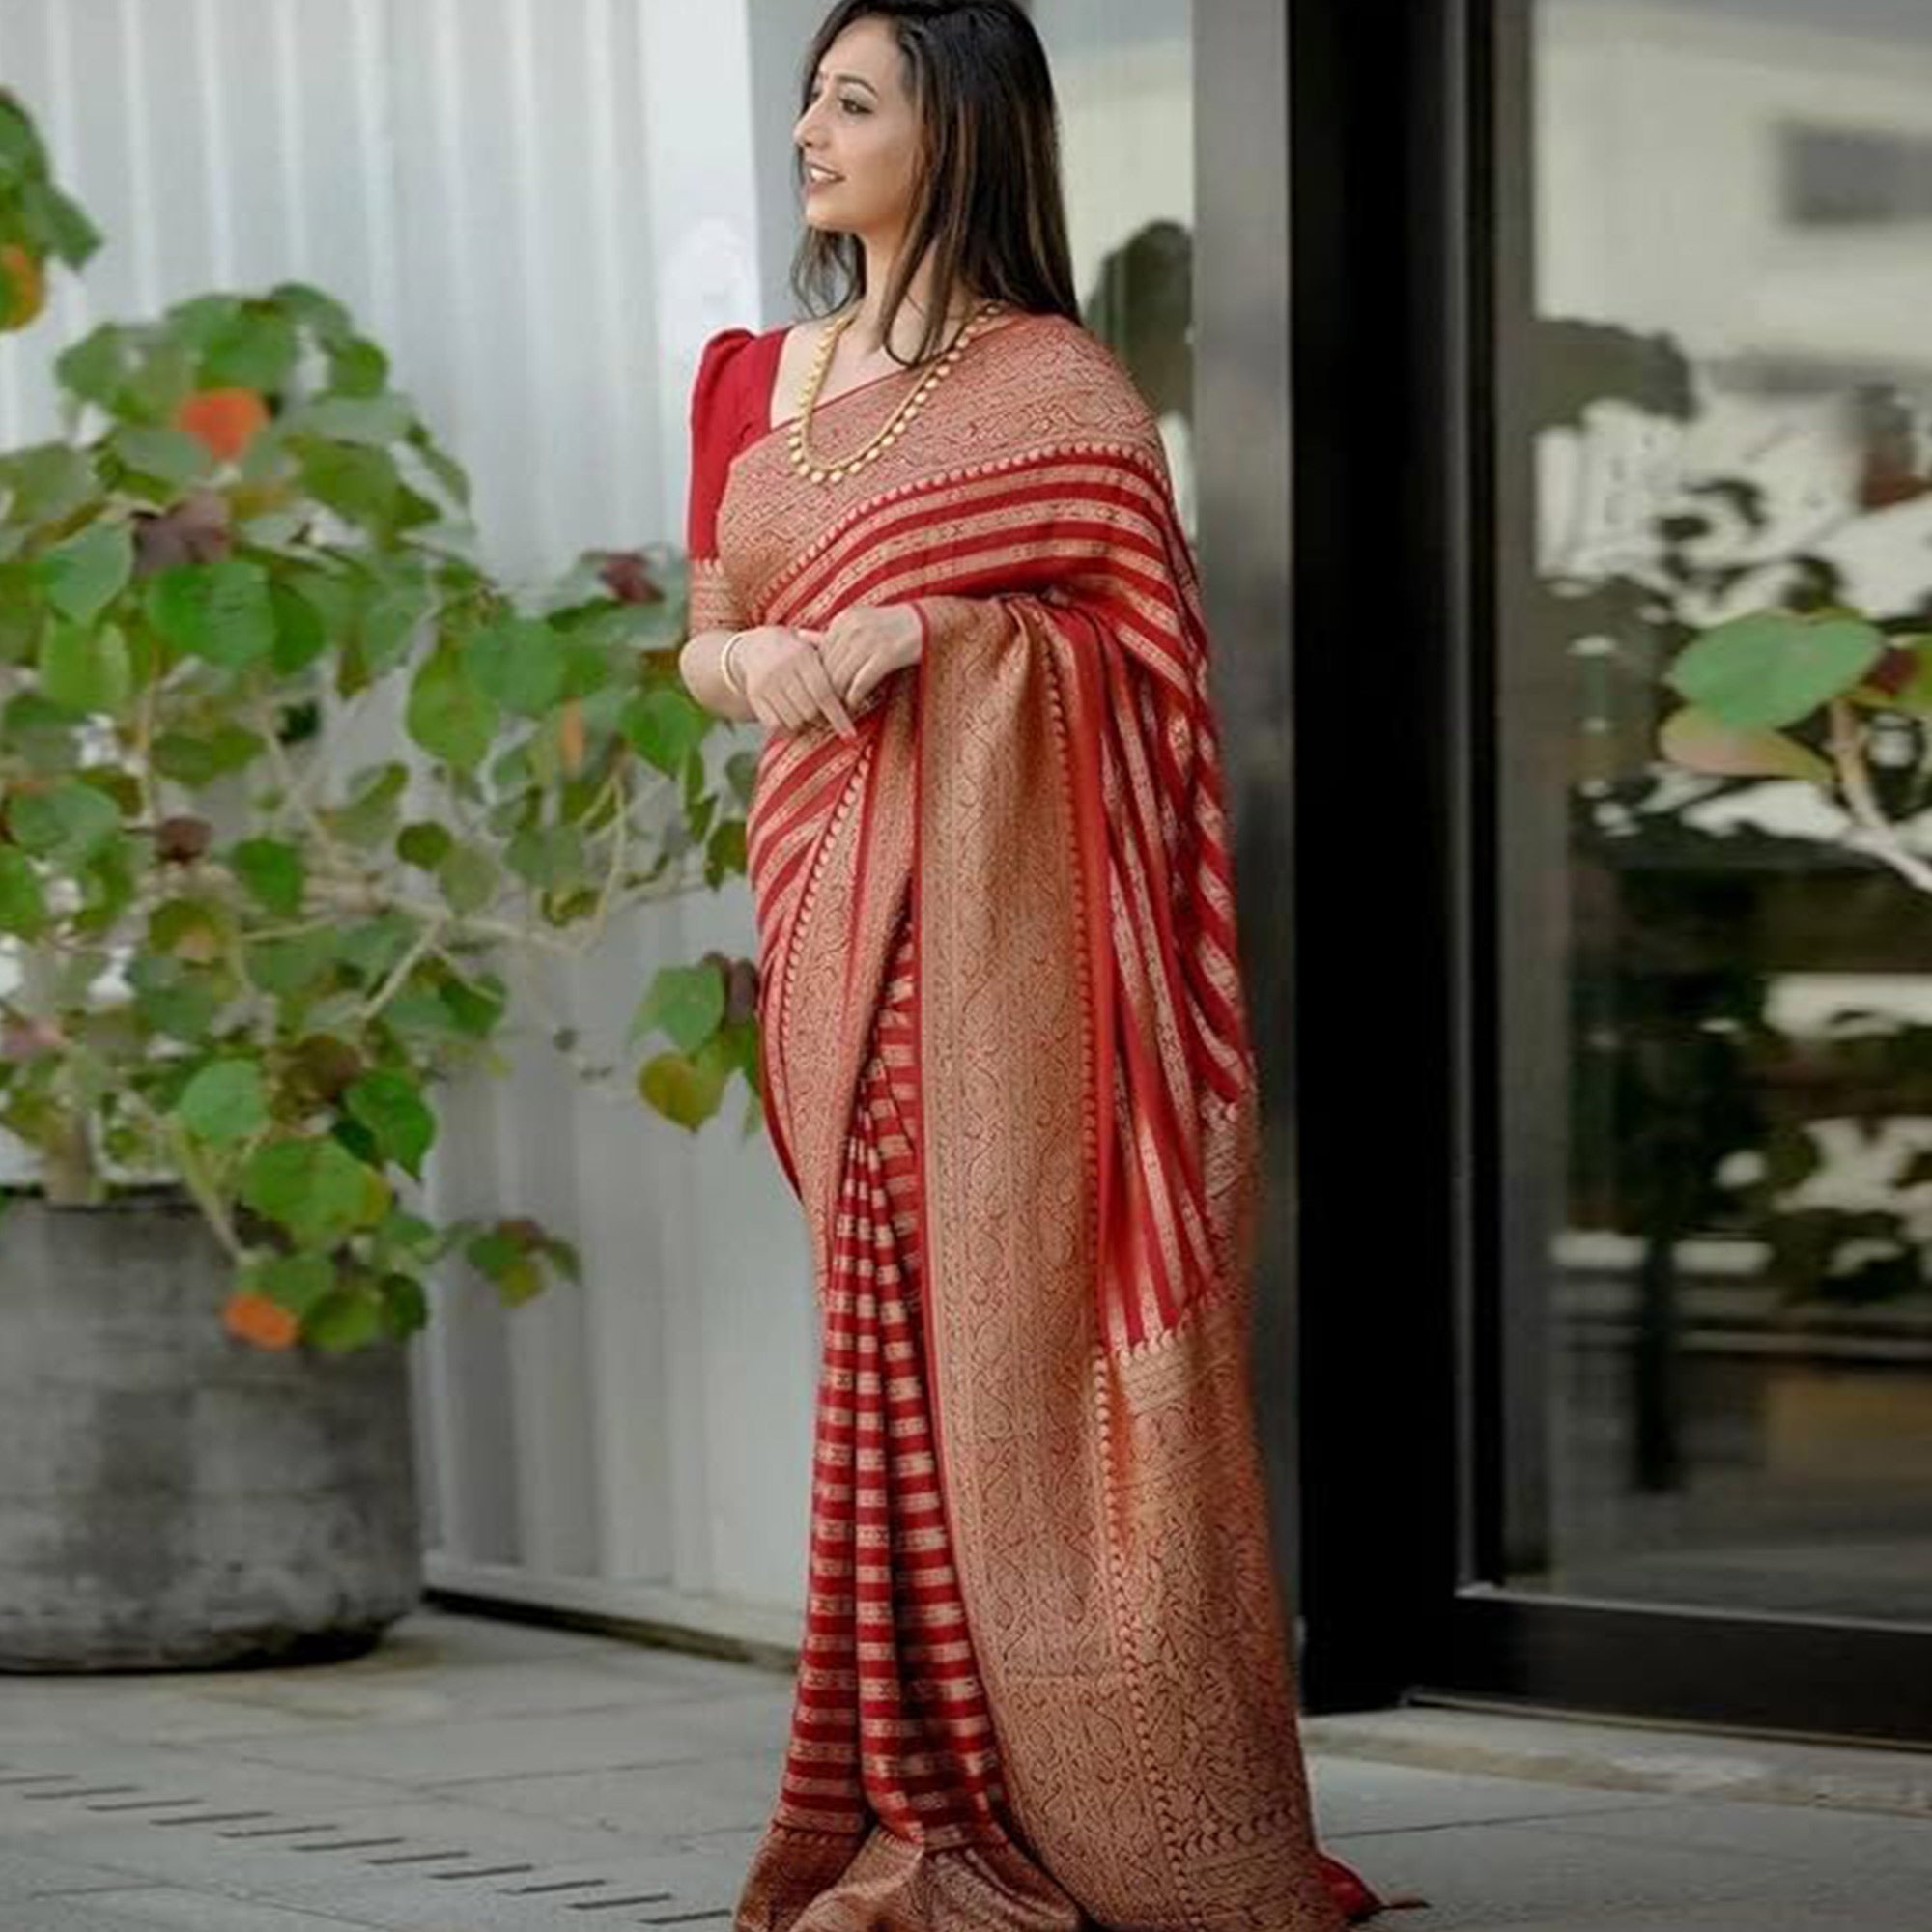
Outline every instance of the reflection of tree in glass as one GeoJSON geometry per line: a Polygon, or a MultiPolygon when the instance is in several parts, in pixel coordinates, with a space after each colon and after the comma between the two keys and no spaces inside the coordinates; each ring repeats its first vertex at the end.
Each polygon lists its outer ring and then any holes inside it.
{"type": "Polygon", "coordinates": [[[1085,325],[1119,355],[1155,416],[1179,415],[1192,427],[1193,365],[1191,342],[1193,278],[1191,233],[1179,223],[1165,218],[1147,223],[1103,259],[1094,286],[1082,304],[1085,325]]]}
{"type": "MultiPolygon", "coordinates": [[[[1698,1233],[1728,1232],[1763,1240],[1790,1324],[1829,1320],[1833,1307],[1925,1295],[1932,1242],[1912,1218],[1932,1169],[1907,1134],[1883,1205],[1841,1208],[1803,1196],[1820,1170],[1819,1125],[1851,1118],[1871,1133],[1932,1115],[1932,1029],[1877,1013],[1802,1038],[1771,1023],[1770,990],[1784,975],[1838,971],[1921,973],[1932,958],[1932,910],[1854,848],[1824,834],[1722,823],[1710,807],[1764,783],[1763,774],[1696,777],[1659,763],[1660,674],[1705,628],[1743,606],[1816,612],[1846,602],[1846,573],[1824,548],[1858,523],[1932,491],[1909,401],[1874,384],[1851,398],[1859,463],[1847,498],[1803,531],[1779,526],[1758,477],[1697,475],[1594,557],[1580,516],[1557,536],[1531,594],[1535,637],[1566,646],[1577,673],[1572,744],[1572,1220],[1627,1231],[1639,1240],[1631,1390],[1633,1484],[1656,1492],[1682,1482],[1678,1244],[1698,1233]]],[[[1560,319],[1542,324],[1535,369],[1538,429],[1577,432],[1575,503],[1588,508],[1601,485],[1640,488],[1627,475],[1590,478],[1587,466],[1618,461],[1590,436],[1603,403],[1687,427],[1701,419],[1696,380],[1673,339],[1560,319]]],[[[1899,717],[1880,781],[1895,817],[1932,807],[1932,738],[1925,717],[1899,717]]],[[[1878,623],[1889,637],[1925,631],[1930,597],[1878,623]]],[[[1819,721],[1792,735],[1823,739],[1819,721]]]]}

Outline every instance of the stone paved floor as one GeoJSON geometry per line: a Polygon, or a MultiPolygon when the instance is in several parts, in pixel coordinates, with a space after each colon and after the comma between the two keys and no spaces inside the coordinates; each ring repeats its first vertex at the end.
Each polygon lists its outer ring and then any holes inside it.
{"type": "MultiPolygon", "coordinates": [[[[644,1926],[723,1926],[775,1784],[789,1690],[772,1672],[589,1636],[431,1612],[409,1620],[376,1655],[351,1663],[291,1671],[94,1680],[0,1679],[0,1932],[627,1932],[644,1926]]],[[[1312,1721],[1309,1750],[1322,1840],[1385,1888],[1423,1891],[1434,1907],[1381,1919],[1392,1932],[1928,1932],[1932,1917],[1932,1757],[1762,1745],[1598,1727],[1435,1711],[1312,1721]],[[1824,1803],[1744,1801],[1725,1792],[1824,1797],[1824,1803]]]]}

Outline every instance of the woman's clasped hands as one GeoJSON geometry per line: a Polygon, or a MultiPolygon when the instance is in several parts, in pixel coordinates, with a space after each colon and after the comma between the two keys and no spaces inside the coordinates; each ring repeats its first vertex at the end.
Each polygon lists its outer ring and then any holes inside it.
{"type": "Polygon", "coordinates": [[[923,629],[912,606],[850,607],[821,629],[764,626],[747,632],[739,647],[747,696],[758,720],[776,729],[798,730],[823,721],[847,737],[857,732],[852,714],[863,708],[890,673],[918,664],[923,648],[923,629]]]}

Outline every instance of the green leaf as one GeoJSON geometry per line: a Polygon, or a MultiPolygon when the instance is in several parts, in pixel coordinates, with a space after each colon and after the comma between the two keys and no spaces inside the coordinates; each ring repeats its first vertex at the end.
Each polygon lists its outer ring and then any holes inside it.
{"type": "Polygon", "coordinates": [[[511,869],[532,886],[542,890],[554,890],[582,877],[584,869],[584,842],[582,833],[573,826],[553,826],[521,830],[510,840],[505,851],[505,861],[511,869]]]}
{"type": "Polygon", "coordinates": [[[128,471],[177,488],[200,480],[212,471],[214,458],[207,443],[199,437],[171,426],[119,424],[109,439],[109,446],[128,471]]]}
{"type": "Polygon", "coordinates": [[[465,665],[474,684],[507,710],[527,717],[537,717],[554,705],[563,689],[564,662],[560,639],[548,624],[529,619],[510,618],[478,633],[469,639],[464,651],[465,665]]]}
{"type": "Polygon", "coordinates": [[[259,736],[240,726],[229,724],[206,739],[184,732],[165,732],[156,741],[153,753],[156,770],[164,777],[197,789],[244,768],[267,750],[266,742],[259,736]]]}
{"type": "Polygon", "coordinates": [[[501,981],[487,975],[481,981],[473,983],[452,978],[440,988],[440,999],[459,1031],[468,1037],[478,1039],[487,1038],[500,1021],[506,1005],[506,996],[501,981]]]}
{"type": "Polygon", "coordinates": [[[0,931],[32,941],[44,931],[48,923],[46,899],[38,874],[26,854],[11,846],[0,846],[0,931]]]}
{"type": "Polygon", "coordinates": [[[66,193],[49,184],[45,185],[40,199],[52,238],[53,252],[70,267],[80,268],[101,245],[102,237],[83,209],[66,193]]]}
{"type": "Polygon", "coordinates": [[[668,776],[678,777],[691,753],[699,747],[712,726],[712,716],[682,691],[660,689],[639,695],[626,706],[621,724],[625,736],[642,757],[668,776]]]}
{"type": "Polygon", "coordinates": [[[142,1024],[149,1030],[190,1044],[204,1043],[212,1033],[221,1002],[210,984],[208,973],[198,973],[172,957],[148,955],[135,959],[127,971],[130,981],[137,987],[133,1008],[142,1024]]]}
{"type": "Polygon", "coordinates": [[[429,1303],[423,1284],[412,1275],[392,1271],[383,1277],[380,1288],[384,1302],[384,1321],[389,1335],[402,1340],[426,1326],[429,1317],[429,1303]]]}
{"type": "Polygon", "coordinates": [[[436,443],[425,427],[418,423],[411,429],[407,439],[419,460],[450,497],[460,506],[467,509],[470,503],[471,488],[467,472],[436,443]]]}
{"type": "MultiPolygon", "coordinates": [[[[533,1243],[527,1236],[521,1238],[503,1223],[469,1239],[465,1248],[466,1259],[495,1284],[505,1305],[521,1306],[543,1292],[544,1279],[531,1251],[533,1243]]],[[[548,1247],[548,1243],[539,1242],[533,1245],[548,1247]]]]}
{"type": "Polygon", "coordinates": [[[468,677],[462,658],[455,650],[443,645],[427,660],[412,681],[405,713],[406,728],[417,744],[436,757],[460,770],[472,770],[486,755],[499,721],[495,703],[468,677]]]}
{"type": "Polygon", "coordinates": [[[450,854],[454,846],[454,838],[445,826],[432,821],[418,821],[405,826],[396,837],[396,853],[405,863],[426,871],[435,871],[450,854]]]}
{"type": "Polygon", "coordinates": [[[286,1229],[300,1246],[326,1247],[382,1219],[390,1203],[390,1189],[380,1174],[352,1157],[333,1137],[281,1139],[259,1149],[242,1169],[239,1191],[243,1204],[286,1229]]]}
{"type": "Polygon", "coordinates": [[[500,874],[497,865],[483,852],[472,846],[461,845],[452,850],[437,868],[438,883],[452,911],[467,916],[480,912],[492,902],[497,891],[500,874]]]}
{"type": "Polygon", "coordinates": [[[332,1293],[315,1305],[303,1321],[303,1339],[327,1355],[345,1354],[382,1341],[386,1329],[384,1299],[366,1282],[332,1293]]]}
{"type": "Polygon", "coordinates": [[[126,367],[128,331],[124,324],[102,323],[58,355],[55,364],[56,377],[63,387],[79,399],[110,411],[115,407],[126,367]]]}
{"type": "Polygon", "coordinates": [[[33,445],[0,457],[0,484],[13,492],[8,520],[28,526],[64,521],[97,495],[100,484],[87,453],[61,441],[33,445]]]}
{"type": "Polygon", "coordinates": [[[178,1102],[177,1111],[190,1132],[214,1145],[233,1145],[263,1129],[270,1121],[268,1100],[259,1068],[252,1061],[224,1061],[205,1067],[191,1080],[178,1102]]]}
{"type": "Polygon", "coordinates": [[[408,783],[408,767],[397,760],[357,772],[346,804],[322,815],[332,834],[345,841],[366,849],[389,842],[393,838],[399,800],[408,783]]]}
{"type": "Polygon", "coordinates": [[[308,330],[327,348],[334,350],[355,339],[354,325],[349,311],[340,300],[310,284],[293,280],[277,283],[269,291],[270,298],[292,320],[308,330]]]}
{"type": "Polygon", "coordinates": [[[378,1069],[349,1087],[344,1097],[348,1113],[369,1130],[383,1154],[420,1181],[422,1159],[436,1139],[437,1123],[415,1082],[400,1072],[378,1069]]]}
{"type": "Polygon", "coordinates": [[[270,599],[274,626],[272,657],[275,671],[290,677],[318,659],[328,648],[329,633],[322,612],[294,585],[278,581],[270,584],[270,599]]]}
{"type": "Polygon", "coordinates": [[[266,395],[285,387],[301,351],[298,336],[289,318],[269,303],[250,301],[240,305],[232,317],[214,330],[202,349],[200,387],[245,387],[266,395]]]}
{"type": "Polygon", "coordinates": [[[377,395],[384,389],[389,374],[389,361],[385,353],[375,343],[363,338],[354,338],[330,352],[329,366],[331,386],[342,394],[360,397],[377,395]]]}
{"type": "Polygon", "coordinates": [[[693,1053],[717,1031],[725,1014],[726,991],[724,977],[714,965],[668,967],[658,970],[632,1022],[627,1038],[634,1044],[650,1031],[662,1030],[684,1054],[693,1053]]]}
{"type": "Polygon", "coordinates": [[[1664,722],[1660,733],[1660,751],[1666,759],[1686,769],[1715,776],[1787,778],[1825,783],[1831,780],[1831,767],[1824,758],[1804,745],[1772,729],[1734,727],[1696,706],[1679,708],[1664,722]]]}
{"type": "Polygon", "coordinates": [[[172,420],[182,405],[195,389],[193,354],[186,344],[165,338],[149,340],[137,345],[139,351],[117,399],[117,411],[139,420],[157,423],[172,420]]]}
{"type": "Polygon", "coordinates": [[[332,1260],[323,1254],[301,1253],[265,1257],[250,1264],[242,1271],[242,1285],[302,1318],[337,1287],[337,1268],[332,1260]]]}
{"type": "Polygon", "coordinates": [[[352,524],[381,528],[389,525],[397,513],[402,485],[393,460],[385,450],[337,442],[301,440],[298,447],[302,483],[317,499],[352,524]]]}
{"type": "Polygon", "coordinates": [[[122,817],[114,802],[96,786],[74,779],[41,791],[14,793],[8,804],[8,827],[13,839],[27,852],[70,864],[81,861],[118,831],[122,817]]]}
{"type": "Polygon", "coordinates": [[[264,837],[239,842],[229,854],[229,861],[245,889],[268,911],[281,917],[292,917],[301,911],[306,888],[306,863],[298,847],[264,837]]]}
{"type": "Polygon", "coordinates": [[[356,924],[341,932],[339,950],[342,959],[371,983],[387,975],[415,940],[419,929],[411,914],[390,910],[356,924]]]}
{"type": "Polygon", "coordinates": [[[408,398],[391,393],[365,396],[330,395],[318,398],[288,418],[287,428],[348,442],[383,447],[402,438],[415,417],[408,398]]]}
{"type": "Polygon", "coordinates": [[[413,642],[423,621],[437,605],[434,592],[423,583],[406,582],[390,586],[369,602],[359,613],[359,634],[363,654],[372,674],[381,674],[401,658],[413,642]]]}
{"type": "Polygon", "coordinates": [[[640,1071],[639,1086],[644,1101],[661,1115],[694,1133],[720,1109],[728,1075],[726,1069],[714,1059],[696,1060],[680,1053],[667,1053],[648,1062],[640,1071]]]}
{"type": "Polygon", "coordinates": [[[61,708],[51,704],[35,692],[27,691],[14,696],[0,711],[0,740],[36,773],[50,777],[72,769],[79,758],[75,718],[61,708]]]}
{"type": "Polygon", "coordinates": [[[74,874],[81,888],[82,903],[72,916],[76,932],[90,936],[107,933],[133,902],[137,892],[136,870],[145,867],[149,855],[145,844],[125,834],[118,834],[89,855],[74,874]]]}
{"type": "Polygon", "coordinates": [[[181,650],[230,668],[239,668],[268,655],[275,644],[275,620],[267,575],[260,566],[242,559],[227,558],[205,564],[181,564],[160,571],[149,580],[146,600],[148,615],[157,631],[181,650]]]}
{"type": "Polygon", "coordinates": [[[45,552],[37,561],[36,574],[48,599],[58,611],[79,624],[89,624],[120,592],[131,578],[134,554],[131,532],[124,522],[98,522],[65,542],[45,552]]]}
{"type": "Polygon", "coordinates": [[[132,673],[126,638],[119,628],[111,624],[96,629],[76,624],[54,624],[43,641],[38,668],[41,693],[51,701],[77,715],[99,713],[118,717],[126,709],[132,692],[132,673]]]}
{"type": "Polygon", "coordinates": [[[250,982],[262,991],[282,999],[303,994],[333,970],[339,957],[339,936],[331,929],[277,940],[254,942],[244,948],[245,970],[250,982]]]}
{"type": "Polygon", "coordinates": [[[1773,611],[1751,613],[1702,633],[1674,660],[1665,680],[1686,698],[1726,725],[1744,729],[1784,726],[1798,722],[1861,682],[1885,648],[1884,635],[1868,622],[1836,615],[1815,618],[1773,611]]]}
{"type": "Polygon", "coordinates": [[[148,945],[153,951],[203,965],[223,955],[229,930],[222,909],[212,902],[185,898],[171,900],[155,907],[148,920],[148,945]]]}
{"type": "Polygon", "coordinates": [[[726,877],[746,875],[748,868],[747,825],[743,819],[730,819],[719,825],[711,835],[707,847],[706,862],[706,881],[715,891],[726,877]]]}

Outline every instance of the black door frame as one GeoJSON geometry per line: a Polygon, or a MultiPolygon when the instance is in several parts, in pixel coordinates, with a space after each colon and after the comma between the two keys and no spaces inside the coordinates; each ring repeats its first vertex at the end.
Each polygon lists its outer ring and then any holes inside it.
{"type": "Polygon", "coordinates": [[[1932,1741],[1932,1635],[1901,1627],[1588,1602],[1501,1588],[1500,1495],[1515,1463],[1504,1435],[1506,1353],[1497,992],[1495,641],[1509,615],[1492,560],[1497,530],[1527,530],[1527,443],[1495,370],[1528,306],[1530,0],[1199,0],[1203,569],[1236,651],[1223,677],[1250,984],[1290,996],[1256,999],[1272,1205],[1263,1242],[1264,1307],[1292,1308],[1293,1333],[1265,1354],[1261,1414],[1293,1534],[1289,1580],[1305,1622],[1302,1690],[1311,1712],[1460,1700],[1918,1744],[1932,1741]],[[1287,502],[1274,499],[1252,399],[1274,285],[1235,248],[1264,244],[1276,205],[1288,215],[1281,295],[1289,300],[1287,502]],[[1243,121],[1214,85],[1286,96],[1286,128],[1243,121]],[[1286,579],[1235,554],[1272,529],[1286,579]],[[1216,355],[1239,354],[1243,377],[1215,378],[1216,355]]]}

